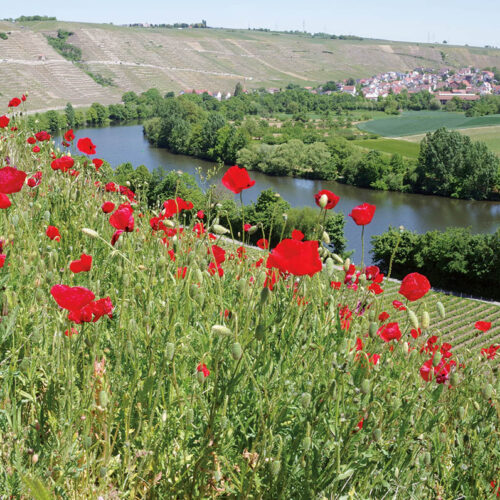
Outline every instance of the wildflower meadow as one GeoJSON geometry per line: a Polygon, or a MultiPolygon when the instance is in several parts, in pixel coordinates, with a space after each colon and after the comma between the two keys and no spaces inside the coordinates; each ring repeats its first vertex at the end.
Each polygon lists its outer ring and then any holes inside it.
{"type": "MultiPolygon", "coordinates": [[[[222,227],[219,205],[196,206],[180,197],[160,201],[153,211],[129,187],[108,182],[100,168],[99,145],[71,130],[66,131],[62,151],[56,150],[48,132],[28,129],[21,112],[29,101],[23,96],[5,103],[0,122],[0,498],[236,498],[331,499],[402,498],[471,499],[500,497],[500,381],[497,374],[500,345],[486,339],[496,321],[471,311],[461,329],[485,341],[454,351],[453,335],[444,336],[437,323],[449,319],[444,303],[430,291],[432,283],[421,273],[409,273],[398,286],[395,300],[384,300],[389,281],[376,266],[364,266],[364,255],[356,264],[330,252],[321,222],[338,201],[336,194],[323,189],[317,195],[317,239],[305,241],[300,230],[284,235],[274,248],[263,233],[256,250],[245,245],[245,236],[260,230],[258,226],[222,227]]],[[[236,195],[255,184],[247,170],[233,165],[223,177],[223,186],[236,195]]],[[[361,233],[377,214],[375,206],[364,203],[349,214],[361,233]]]]}

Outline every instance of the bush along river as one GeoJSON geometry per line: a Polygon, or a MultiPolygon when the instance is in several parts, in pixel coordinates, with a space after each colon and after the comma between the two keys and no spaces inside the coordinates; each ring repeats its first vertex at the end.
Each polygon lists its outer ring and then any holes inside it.
{"type": "MultiPolygon", "coordinates": [[[[421,233],[433,230],[442,231],[451,226],[462,227],[471,227],[474,233],[492,233],[497,229],[500,221],[500,202],[457,200],[442,197],[365,189],[347,185],[332,181],[311,180],[269,176],[258,172],[251,171],[249,176],[257,182],[252,188],[243,191],[243,203],[249,204],[256,201],[261,191],[271,188],[280,194],[292,207],[315,206],[314,196],[320,189],[329,189],[339,196],[340,200],[335,210],[344,213],[346,218],[345,233],[347,241],[346,250],[356,250],[352,258],[358,263],[361,258],[361,230],[348,215],[354,207],[365,202],[376,205],[376,210],[373,220],[365,229],[366,248],[370,247],[369,243],[371,236],[383,233],[391,226],[396,227],[402,225],[407,229],[421,233]]],[[[198,172],[205,174],[214,167],[213,163],[191,157],[173,154],[166,150],[151,146],[143,134],[143,125],[129,125],[82,129],[75,132],[77,138],[90,137],[97,148],[97,157],[104,159],[114,167],[129,161],[134,167],[145,165],[150,171],[160,166],[168,170],[178,170],[192,174],[200,181],[198,172]]],[[[209,182],[218,184],[226,169],[224,167],[209,182]]],[[[370,256],[365,248],[365,261],[370,262],[370,256]]],[[[56,136],[56,144],[60,145],[61,138],[56,136]]]]}

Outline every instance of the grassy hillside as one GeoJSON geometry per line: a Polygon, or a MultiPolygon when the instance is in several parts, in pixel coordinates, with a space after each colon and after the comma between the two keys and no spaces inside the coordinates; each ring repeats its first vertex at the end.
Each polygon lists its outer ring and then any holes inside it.
{"type": "Polygon", "coordinates": [[[446,66],[457,67],[472,64],[479,67],[500,65],[500,50],[372,40],[355,41],[314,39],[307,36],[225,29],[157,29],[131,28],[100,24],[45,21],[44,22],[2,23],[0,29],[11,32],[7,40],[0,40],[0,92],[5,94],[10,90],[24,88],[32,94],[32,105],[37,108],[51,108],[63,105],[71,98],[75,104],[89,104],[94,101],[111,102],[127,90],[142,91],[155,86],[163,91],[191,88],[232,91],[239,80],[246,88],[286,86],[290,82],[305,86],[350,77],[360,78],[389,70],[406,70],[421,66],[436,68],[443,66],[441,51],[446,51],[446,66]],[[67,41],[82,49],[84,68],[94,74],[112,79],[116,87],[101,87],[80,69],[66,61],[50,48],[43,35],[55,35],[58,28],[75,33],[67,41]],[[43,54],[45,61],[38,60],[43,54]]]}
{"type": "Polygon", "coordinates": [[[375,119],[358,125],[361,130],[377,134],[386,137],[398,137],[416,135],[434,131],[441,127],[445,127],[451,129],[463,129],[479,127],[490,127],[496,125],[500,125],[500,115],[492,115],[476,117],[467,117],[462,113],[456,113],[441,111],[404,111],[401,115],[375,119]]]}

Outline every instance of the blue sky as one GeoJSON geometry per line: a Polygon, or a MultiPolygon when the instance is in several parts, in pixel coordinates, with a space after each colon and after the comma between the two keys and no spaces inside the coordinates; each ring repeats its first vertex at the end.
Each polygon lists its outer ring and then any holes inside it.
{"type": "Polygon", "coordinates": [[[200,0],[175,1],[169,0],[86,0],[81,2],[68,0],[24,0],[16,2],[0,0],[0,17],[5,18],[36,14],[55,15],[58,19],[91,22],[111,22],[118,24],[137,22],[172,23],[177,21],[194,22],[206,19],[209,26],[238,28],[263,27],[282,30],[287,29],[315,32],[322,31],[338,34],[355,34],[361,36],[393,40],[441,42],[446,39],[449,43],[481,46],[488,45],[500,47],[500,0],[485,0],[481,2],[466,0],[315,0],[248,0],[244,1],[200,0]]]}

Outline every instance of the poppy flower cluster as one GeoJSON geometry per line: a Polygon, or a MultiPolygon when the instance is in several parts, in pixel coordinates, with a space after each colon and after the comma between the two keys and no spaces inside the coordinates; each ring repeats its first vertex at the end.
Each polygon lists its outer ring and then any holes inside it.
{"type": "Polygon", "coordinates": [[[449,359],[452,357],[451,348],[452,348],[451,344],[445,342],[440,347],[437,343],[437,336],[431,336],[421,350],[421,352],[431,353],[431,358],[423,363],[420,369],[420,375],[426,382],[430,382],[434,377],[438,384],[443,384],[448,380],[452,369],[457,365],[456,361],[449,359]],[[438,352],[440,356],[439,361],[435,363],[435,357],[438,352]]]}

